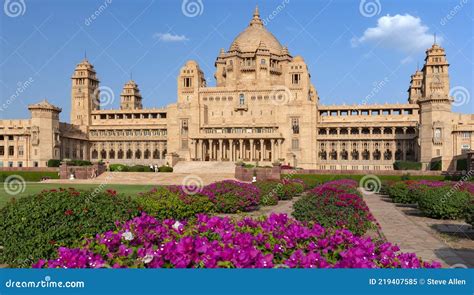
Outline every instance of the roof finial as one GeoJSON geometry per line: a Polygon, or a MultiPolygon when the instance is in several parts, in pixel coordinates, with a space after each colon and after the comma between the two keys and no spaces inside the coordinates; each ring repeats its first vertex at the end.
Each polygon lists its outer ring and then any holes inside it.
{"type": "Polygon", "coordinates": [[[252,16],[259,18],[260,18],[258,6],[257,4],[254,11],[254,15],[252,16]]]}
{"type": "Polygon", "coordinates": [[[258,25],[262,26],[263,24],[262,19],[261,21],[258,7],[257,5],[254,11],[253,17],[250,23],[250,26],[257,25],[258,25]]]}

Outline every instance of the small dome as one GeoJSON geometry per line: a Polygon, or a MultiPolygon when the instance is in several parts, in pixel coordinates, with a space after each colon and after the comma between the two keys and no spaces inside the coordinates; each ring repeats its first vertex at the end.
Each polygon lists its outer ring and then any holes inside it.
{"type": "Polygon", "coordinates": [[[268,31],[264,26],[259,14],[258,7],[255,10],[253,17],[248,27],[235,38],[230,47],[231,50],[238,48],[242,52],[255,52],[259,47],[261,43],[273,54],[278,55],[282,55],[283,47],[273,34],[268,31]]]}

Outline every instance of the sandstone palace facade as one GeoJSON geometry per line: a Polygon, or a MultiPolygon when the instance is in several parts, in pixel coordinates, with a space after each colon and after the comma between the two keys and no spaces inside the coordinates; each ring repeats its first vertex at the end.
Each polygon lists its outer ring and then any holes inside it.
{"type": "Polygon", "coordinates": [[[299,167],[330,170],[391,170],[395,160],[423,162],[425,169],[434,161],[441,161],[443,170],[455,169],[455,160],[473,147],[474,115],[453,113],[447,62],[445,50],[436,44],[427,50],[423,68],[412,75],[408,93],[408,103],[402,104],[321,105],[315,86],[311,83],[309,70],[303,58],[292,54],[264,26],[256,9],[248,27],[236,37],[227,51],[221,50],[215,62],[216,87],[207,87],[203,72],[195,61],[188,61],[181,69],[177,79],[177,102],[162,108],[146,109],[142,107],[142,98],[137,84],[133,81],[127,82],[120,95],[120,109],[102,110],[99,103],[100,83],[93,65],[85,59],[77,65],[72,76],[71,105],[71,123],[59,122],[61,109],[45,101],[30,105],[31,118],[27,120],[0,120],[0,164],[4,167],[42,167],[51,159],[82,159],[94,161],[102,160],[112,163],[173,165],[180,161],[232,161],[257,162],[261,165],[268,165],[277,161],[299,167]]]}

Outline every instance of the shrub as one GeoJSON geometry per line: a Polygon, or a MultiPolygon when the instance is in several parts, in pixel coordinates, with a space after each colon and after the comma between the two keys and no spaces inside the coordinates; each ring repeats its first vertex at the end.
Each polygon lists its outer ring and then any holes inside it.
{"type": "Polygon", "coordinates": [[[46,191],[8,203],[0,212],[0,244],[5,248],[0,253],[0,263],[5,263],[13,267],[24,266],[29,262],[42,258],[51,258],[58,246],[72,246],[75,241],[86,235],[91,235],[101,231],[108,230],[114,227],[114,222],[118,220],[126,220],[138,214],[138,206],[129,198],[118,195],[113,191],[94,193],[90,191],[77,191],[73,189],[66,190],[65,189],[46,191]]]}
{"type": "Polygon", "coordinates": [[[172,192],[165,188],[159,187],[153,191],[144,195],[137,197],[135,201],[139,204],[140,209],[161,220],[172,218],[182,220],[193,217],[199,213],[208,213],[214,211],[214,204],[206,196],[198,195],[183,195],[181,196],[177,193],[172,192]]]}
{"type": "Polygon", "coordinates": [[[213,201],[216,207],[216,211],[220,213],[228,213],[247,212],[257,210],[260,202],[260,192],[258,188],[251,184],[230,180],[223,180],[225,181],[216,182],[208,185],[203,188],[199,194],[205,195],[212,201],[213,201]]]}
{"type": "Polygon", "coordinates": [[[110,171],[115,172],[128,172],[129,170],[129,166],[122,164],[111,164],[109,167],[110,171]]]}
{"type": "Polygon", "coordinates": [[[134,165],[129,167],[129,172],[151,172],[153,171],[149,166],[141,165],[134,165]]]}
{"type": "Polygon", "coordinates": [[[403,174],[401,177],[401,180],[404,181],[405,181],[411,180],[411,176],[410,173],[405,173],[407,174],[403,174]]]}
{"type": "Polygon", "coordinates": [[[47,167],[59,167],[61,163],[61,160],[55,159],[51,159],[47,161],[47,167]]]}
{"type": "Polygon", "coordinates": [[[395,161],[393,165],[395,171],[396,170],[421,170],[422,165],[420,162],[404,161],[395,161]]]}
{"type": "Polygon", "coordinates": [[[173,172],[173,168],[169,166],[160,166],[158,169],[159,172],[173,172]]]}
{"type": "Polygon", "coordinates": [[[464,217],[471,199],[471,196],[468,192],[456,190],[448,186],[432,188],[425,190],[423,196],[418,201],[419,208],[426,216],[439,219],[455,219],[464,217]]]}
{"type": "Polygon", "coordinates": [[[253,184],[260,190],[260,205],[264,206],[268,206],[277,205],[279,199],[277,193],[276,195],[275,187],[280,183],[276,181],[257,181],[257,182],[253,184]]]}
{"type": "Polygon", "coordinates": [[[66,165],[75,166],[90,166],[93,164],[89,161],[83,160],[72,160],[65,162],[68,164],[66,165]]]}
{"type": "Polygon", "coordinates": [[[84,243],[81,248],[60,248],[56,259],[48,260],[40,260],[32,266],[38,268],[102,268],[107,267],[120,268],[124,267],[135,268],[271,268],[281,266],[293,268],[438,268],[442,265],[437,262],[425,262],[412,253],[400,253],[398,247],[387,242],[375,243],[369,238],[358,237],[346,230],[328,230],[318,225],[308,226],[284,215],[273,214],[267,218],[257,220],[248,218],[236,222],[228,218],[199,215],[195,222],[181,222],[173,220],[160,221],[150,216],[144,215],[118,225],[116,230],[103,233],[84,243]]]}
{"type": "Polygon", "coordinates": [[[464,171],[468,170],[468,166],[467,159],[458,159],[456,163],[456,170],[459,171],[464,171]]]}
{"type": "Polygon", "coordinates": [[[300,221],[315,222],[320,224],[324,227],[333,228],[345,228],[357,235],[364,235],[368,229],[375,227],[375,220],[359,193],[357,191],[357,182],[349,180],[340,180],[326,183],[310,191],[300,199],[293,205],[294,210],[293,216],[300,221]]]}
{"type": "Polygon", "coordinates": [[[396,182],[387,187],[387,190],[388,194],[393,201],[393,202],[398,203],[407,204],[416,203],[416,200],[413,199],[408,186],[406,182],[396,182]]]}
{"type": "Polygon", "coordinates": [[[442,169],[442,162],[440,161],[434,161],[430,163],[430,170],[433,171],[441,171],[442,169]]]}
{"type": "Polygon", "coordinates": [[[25,181],[30,182],[36,182],[40,181],[45,178],[52,179],[56,179],[60,178],[58,172],[46,171],[0,171],[0,182],[4,182],[9,176],[14,175],[22,177],[25,181]]]}
{"type": "Polygon", "coordinates": [[[474,199],[471,199],[471,201],[469,203],[466,214],[466,223],[470,224],[473,228],[474,226],[474,199]]]}

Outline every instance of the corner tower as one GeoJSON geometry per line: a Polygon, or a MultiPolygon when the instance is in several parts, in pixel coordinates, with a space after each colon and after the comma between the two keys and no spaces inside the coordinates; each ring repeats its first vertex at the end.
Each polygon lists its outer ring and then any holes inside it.
{"type": "Polygon", "coordinates": [[[91,122],[91,111],[100,109],[99,98],[99,81],[96,75],[96,72],[92,64],[85,58],[82,62],[77,65],[71,79],[72,79],[71,102],[71,124],[83,126],[89,126],[91,122]]]}
{"type": "Polygon", "coordinates": [[[445,50],[435,43],[426,52],[425,63],[423,69],[422,96],[417,100],[420,107],[420,129],[419,133],[421,154],[419,160],[427,166],[432,162],[437,161],[441,161],[442,165],[442,170],[448,170],[451,164],[452,156],[452,125],[451,121],[452,115],[452,99],[449,95],[450,89],[450,84],[448,71],[449,63],[447,62],[445,50]]]}
{"type": "Polygon", "coordinates": [[[141,109],[143,108],[142,103],[142,97],[139,90],[138,85],[133,80],[129,80],[124,86],[121,95],[121,104],[120,108],[123,110],[134,110],[141,109]]]}

